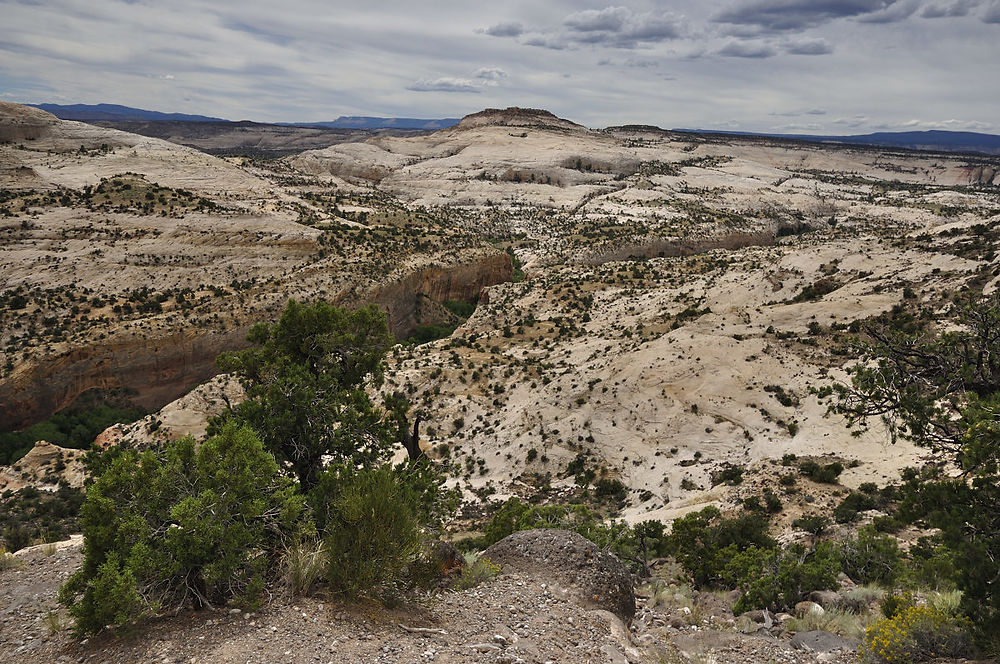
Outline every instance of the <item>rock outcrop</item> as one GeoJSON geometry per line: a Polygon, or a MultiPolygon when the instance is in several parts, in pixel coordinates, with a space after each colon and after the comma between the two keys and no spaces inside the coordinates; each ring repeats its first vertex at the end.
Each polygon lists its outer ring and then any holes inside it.
{"type": "Polygon", "coordinates": [[[465,129],[487,125],[495,125],[521,127],[535,127],[577,129],[583,129],[583,126],[568,120],[559,117],[546,110],[515,107],[509,107],[505,109],[487,108],[482,111],[467,115],[459,122],[458,129],[465,129]]]}
{"type": "Polygon", "coordinates": [[[580,535],[571,531],[555,529],[536,529],[516,532],[491,546],[483,553],[483,557],[499,565],[507,572],[537,576],[585,606],[609,611],[629,625],[635,614],[636,606],[631,575],[618,558],[580,535]]]}
{"type": "Polygon", "coordinates": [[[35,108],[7,102],[0,102],[0,142],[11,142],[32,141],[42,137],[50,128],[60,121],[47,112],[35,108]]]}
{"type": "Polygon", "coordinates": [[[77,449],[65,448],[43,441],[38,441],[29,452],[10,467],[0,466],[0,493],[10,490],[16,491],[27,486],[32,486],[54,490],[61,480],[65,480],[71,487],[81,487],[86,477],[84,458],[87,451],[77,449]]]}

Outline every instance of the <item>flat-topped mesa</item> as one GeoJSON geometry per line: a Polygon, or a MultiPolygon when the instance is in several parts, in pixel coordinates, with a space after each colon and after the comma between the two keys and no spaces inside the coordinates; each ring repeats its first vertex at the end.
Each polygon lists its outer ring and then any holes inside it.
{"type": "Polygon", "coordinates": [[[489,125],[528,127],[536,127],[570,129],[583,129],[583,126],[568,120],[558,117],[547,110],[515,107],[509,107],[505,109],[495,109],[491,108],[465,116],[459,123],[458,128],[465,129],[489,125]]]}
{"type": "Polygon", "coordinates": [[[610,126],[604,129],[607,132],[639,132],[662,133],[666,133],[669,131],[655,125],[639,124],[628,124],[624,125],[610,126]]]}

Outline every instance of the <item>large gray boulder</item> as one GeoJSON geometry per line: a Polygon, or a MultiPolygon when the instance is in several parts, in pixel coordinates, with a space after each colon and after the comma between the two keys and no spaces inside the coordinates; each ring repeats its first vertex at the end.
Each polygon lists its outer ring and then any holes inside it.
{"type": "Polygon", "coordinates": [[[537,529],[516,532],[491,546],[483,553],[484,557],[501,566],[504,572],[530,575],[560,590],[569,598],[587,607],[608,610],[629,625],[635,615],[635,598],[631,574],[618,558],[575,532],[555,529],[537,529]]]}
{"type": "Polygon", "coordinates": [[[826,631],[816,630],[815,631],[799,632],[791,638],[790,644],[793,648],[809,652],[823,652],[844,651],[849,652],[855,650],[858,644],[856,640],[848,639],[826,631]]]}

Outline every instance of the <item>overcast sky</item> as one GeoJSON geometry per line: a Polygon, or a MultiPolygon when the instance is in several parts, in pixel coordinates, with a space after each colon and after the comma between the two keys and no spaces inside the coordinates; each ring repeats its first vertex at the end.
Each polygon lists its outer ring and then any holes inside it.
{"type": "Polygon", "coordinates": [[[1000,0],[624,0],[617,2],[514,0],[483,3],[469,0],[0,0],[0,100],[37,103],[117,103],[146,109],[261,121],[320,121],[347,115],[453,118],[488,107],[539,107],[594,128],[631,122],[676,127],[839,134],[935,128],[1000,133],[1000,0]]]}

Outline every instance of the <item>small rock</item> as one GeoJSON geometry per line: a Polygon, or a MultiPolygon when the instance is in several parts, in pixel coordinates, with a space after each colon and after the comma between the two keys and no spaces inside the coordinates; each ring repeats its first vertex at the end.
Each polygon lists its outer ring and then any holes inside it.
{"type": "Polygon", "coordinates": [[[808,615],[822,616],[825,612],[822,606],[812,601],[804,601],[796,604],[794,608],[796,616],[801,617],[808,615]]]}
{"type": "Polygon", "coordinates": [[[843,600],[840,594],[836,592],[827,590],[812,591],[809,595],[809,600],[819,605],[828,610],[839,607],[843,600]]]}

